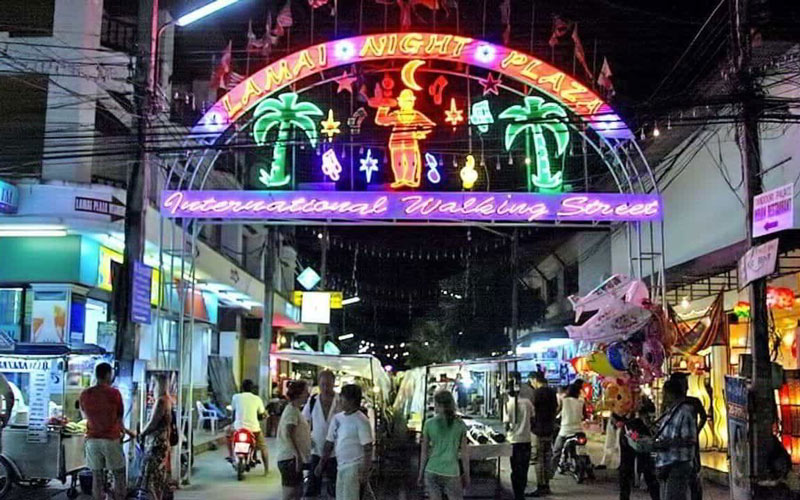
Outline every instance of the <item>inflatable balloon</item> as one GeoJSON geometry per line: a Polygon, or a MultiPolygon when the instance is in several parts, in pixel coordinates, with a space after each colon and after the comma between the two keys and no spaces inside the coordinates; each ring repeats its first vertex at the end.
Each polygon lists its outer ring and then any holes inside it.
{"type": "Polygon", "coordinates": [[[578,326],[566,326],[569,337],[575,340],[599,343],[610,342],[626,339],[648,324],[652,315],[650,311],[639,306],[616,299],[607,305],[583,324],[578,326]]]}
{"type": "Polygon", "coordinates": [[[604,399],[605,405],[609,410],[618,415],[627,415],[634,409],[634,396],[630,386],[619,380],[613,380],[604,384],[604,399]]]}
{"type": "Polygon", "coordinates": [[[606,280],[586,295],[582,297],[575,295],[570,295],[568,299],[576,313],[576,317],[575,321],[577,322],[583,312],[587,312],[596,311],[608,305],[612,302],[623,298],[625,293],[633,279],[623,275],[615,274],[606,280]]]}
{"type": "Polygon", "coordinates": [[[643,371],[655,377],[663,377],[664,375],[662,367],[665,357],[665,350],[660,341],[652,337],[646,339],[643,346],[643,352],[640,363],[643,371]]]}
{"type": "Polygon", "coordinates": [[[586,357],[582,356],[577,356],[579,357],[572,358],[570,361],[571,364],[576,373],[584,373],[590,370],[589,369],[586,357]]]}
{"type": "Polygon", "coordinates": [[[605,352],[599,351],[594,351],[586,357],[587,367],[592,371],[604,377],[620,377],[624,375],[624,373],[617,370],[612,366],[605,352]]]}
{"type": "Polygon", "coordinates": [[[627,371],[632,357],[629,349],[625,342],[614,342],[608,346],[606,352],[608,360],[613,368],[620,371],[627,371]]]}

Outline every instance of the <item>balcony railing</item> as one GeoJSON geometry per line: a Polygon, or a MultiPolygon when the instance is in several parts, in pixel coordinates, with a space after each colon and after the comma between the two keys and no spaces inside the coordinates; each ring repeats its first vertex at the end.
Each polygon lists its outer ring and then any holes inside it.
{"type": "Polygon", "coordinates": [[[100,42],[101,46],[125,53],[131,54],[135,53],[135,49],[137,32],[135,23],[109,17],[104,15],[102,21],[100,42]]]}

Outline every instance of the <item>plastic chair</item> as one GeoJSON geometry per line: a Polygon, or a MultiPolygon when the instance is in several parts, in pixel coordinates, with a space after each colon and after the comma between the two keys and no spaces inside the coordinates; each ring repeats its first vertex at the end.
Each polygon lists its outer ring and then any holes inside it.
{"type": "Polygon", "coordinates": [[[202,429],[203,423],[208,421],[210,424],[210,429],[212,434],[216,434],[216,426],[218,419],[217,413],[213,410],[206,409],[206,408],[201,401],[196,401],[196,406],[198,414],[197,421],[197,428],[198,430],[202,429]]]}

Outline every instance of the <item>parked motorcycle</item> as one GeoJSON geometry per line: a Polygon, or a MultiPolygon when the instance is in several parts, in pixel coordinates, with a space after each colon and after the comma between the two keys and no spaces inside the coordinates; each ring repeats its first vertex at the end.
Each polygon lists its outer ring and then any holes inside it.
{"type": "Polygon", "coordinates": [[[571,474],[579,484],[583,482],[587,479],[594,479],[594,468],[586,448],[587,442],[586,433],[580,432],[567,437],[564,446],[559,466],[559,472],[562,474],[571,474]]]}
{"type": "Polygon", "coordinates": [[[237,474],[237,480],[244,480],[244,473],[249,471],[260,463],[256,457],[256,439],[252,432],[246,429],[238,429],[232,434],[234,458],[233,467],[237,474]]]}

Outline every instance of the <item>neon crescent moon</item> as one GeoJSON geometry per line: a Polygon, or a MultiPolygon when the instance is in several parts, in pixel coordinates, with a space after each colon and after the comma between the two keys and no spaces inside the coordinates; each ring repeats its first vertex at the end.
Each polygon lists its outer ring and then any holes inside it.
{"type": "Polygon", "coordinates": [[[411,60],[402,67],[401,74],[401,78],[404,84],[410,89],[416,91],[421,91],[422,87],[418,85],[415,79],[415,71],[421,66],[425,64],[425,61],[421,60],[411,60]]]}

